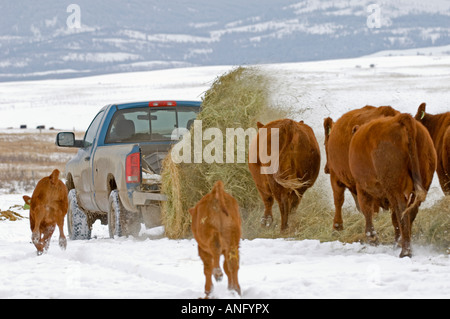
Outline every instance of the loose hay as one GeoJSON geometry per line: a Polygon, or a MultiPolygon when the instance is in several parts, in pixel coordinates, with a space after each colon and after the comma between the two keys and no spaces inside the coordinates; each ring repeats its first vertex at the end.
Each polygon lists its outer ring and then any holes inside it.
{"type": "Polygon", "coordinates": [[[7,211],[0,211],[0,221],[8,220],[13,221],[20,220],[24,218],[26,218],[18,213],[15,212],[10,210],[5,210],[7,211]]]}
{"type": "MultiPolygon", "coordinates": [[[[247,163],[249,142],[247,137],[245,155],[245,163],[225,163],[225,158],[223,163],[185,163],[175,164],[170,155],[164,160],[162,176],[162,192],[167,195],[168,201],[163,204],[162,211],[162,218],[166,233],[169,238],[183,238],[190,235],[190,217],[187,211],[211,189],[215,181],[221,179],[224,183],[226,191],[236,198],[241,208],[241,212],[261,205],[258,193],[248,169],[247,163]]],[[[225,139],[226,128],[241,128],[245,130],[249,128],[256,128],[257,121],[265,122],[286,117],[288,110],[269,105],[268,87],[268,78],[257,69],[239,67],[215,80],[212,86],[205,94],[202,105],[202,110],[197,119],[202,121],[202,127],[203,131],[209,128],[220,128],[225,139]]],[[[208,145],[209,141],[203,141],[203,148],[208,145]]],[[[237,159],[236,144],[234,158],[237,159]]],[[[190,132],[193,139],[193,126],[190,132]]],[[[227,145],[223,140],[223,146],[227,145]]]]}
{"type": "Polygon", "coordinates": [[[412,234],[412,239],[420,244],[426,245],[430,245],[430,244],[443,250],[450,254],[450,196],[445,196],[431,207],[422,209],[419,208],[419,212],[413,225],[412,234]]]}

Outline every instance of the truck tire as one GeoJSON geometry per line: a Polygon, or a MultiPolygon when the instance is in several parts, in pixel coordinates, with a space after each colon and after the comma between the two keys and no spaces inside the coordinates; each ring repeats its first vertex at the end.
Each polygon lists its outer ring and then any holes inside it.
{"type": "Polygon", "coordinates": [[[67,215],[67,226],[70,240],[87,240],[91,238],[91,230],[88,224],[87,217],[81,208],[80,210],[77,200],[76,189],[70,190],[68,195],[69,203],[67,215]]]}
{"type": "Polygon", "coordinates": [[[139,233],[140,229],[140,221],[137,213],[129,212],[125,209],[121,202],[119,194],[117,190],[113,190],[110,194],[109,199],[108,224],[109,234],[112,239],[116,236],[129,236],[129,235],[137,237],[139,233]]]}

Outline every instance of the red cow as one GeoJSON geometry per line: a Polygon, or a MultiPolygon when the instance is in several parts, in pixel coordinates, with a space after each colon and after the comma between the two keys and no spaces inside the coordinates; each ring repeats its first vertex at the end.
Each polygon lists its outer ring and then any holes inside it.
{"type": "Polygon", "coordinates": [[[212,291],[212,276],[213,274],[217,282],[224,277],[219,264],[220,256],[224,255],[225,260],[223,266],[228,278],[228,288],[241,294],[240,286],[238,280],[239,258],[239,245],[241,234],[241,221],[238,204],[235,198],[224,191],[223,181],[217,181],[210,193],[206,194],[193,208],[189,209],[192,219],[192,232],[198,244],[198,251],[204,265],[204,273],[206,278],[205,289],[206,299],[212,291]]]}
{"type": "Polygon", "coordinates": [[[402,249],[400,257],[411,256],[410,240],[412,224],[417,214],[419,205],[424,201],[433,177],[436,165],[436,153],[432,145],[432,141],[426,129],[409,114],[399,114],[393,117],[386,117],[373,120],[359,127],[353,127],[354,134],[349,145],[349,162],[350,170],[355,182],[358,203],[366,221],[366,234],[369,240],[376,242],[377,236],[372,222],[373,206],[380,202],[386,202],[391,210],[393,224],[395,231],[395,238],[398,242],[401,234],[401,243],[402,249]]]}
{"type": "Polygon", "coordinates": [[[32,233],[32,240],[37,250],[37,254],[40,255],[49,248],[50,240],[56,225],[58,226],[60,235],[59,240],[59,245],[62,249],[66,248],[67,242],[63,230],[64,218],[67,212],[68,206],[68,194],[67,189],[63,182],[59,180],[59,170],[55,169],[50,176],[42,178],[38,183],[31,197],[25,195],[23,198],[25,202],[30,205],[30,226],[32,233]]]}
{"type": "Polygon", "coordinates": [[[303,195],[309,187],[313,185],[319,173],[320,167],[320,149],[312,129],[302,121],[298,122],[288,119],[281,119],[266,124],[257,123],[259,130],[258,134],[251,143],[249,153],[249,169],[265,206],[264,215],[260,221],[263,226],[270,226],[273,220],[272,207],[275,199],[279,205],[281,216],[281,232],[288,228],[288,215],[297,209],[303,195]],[[271,154],[272,160],[270,164],[275,171],[263,171],[270,165],[262,157],[271,154]],[[272,143],[274,138],[278,140],[278,150],[271,149],[277,143],[272,143]],[[266,134],[262,134],[262,129],[266,129],[266,134]],[[278,151],[278,157],[272,156],[278,151]]]}
{"type": "Polygon", "coordinates": [[[441,187],[445,195],[450,195],[450,112],[433,115],[425,112],[426,104],[422,103],[418,109],[415,119],[421,122],[427,129],[433,141],[437,154],[437,166],[436,170],[441,187]]]}
{"type": "MultiPolygon", "coordinates": [[[[375,106],[365,106],[365,107],[347,112],[334,124],[331,118],[324,119],[325,141],[325,146],[327,161],[325,168],[325,173],[330,174],[330,180],[333,193],[335,208],[335,212],[333,228],[337,230],[343,230],[342,207],[344,200],[344,193],[346,188],[349,189],[355,200],[358,210],[360,210],[356,196],[356,183],[350,171],[348,154],[350,142],[353,135],[353,127],[357,125],[362,125],[374,119],[384,117],[390,117],[400,113],[389,106],[373,107],[375,106]]],[[[374,203],[373,209],[377,210],[381,207],[387,208],[385,203],[374,203]]]]}

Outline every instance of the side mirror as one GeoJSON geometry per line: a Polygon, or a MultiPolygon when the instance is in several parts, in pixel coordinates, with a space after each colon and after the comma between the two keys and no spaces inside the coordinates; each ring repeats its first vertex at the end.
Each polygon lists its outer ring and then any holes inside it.
{"type": "Polygon", "coordinates": [[[83,142],[80,140],[76,140],[75,138],[75,134],[72,132],[61,132],[57,134],[56,141],[56,145],[62,147],[82,147],[83,142]]]}

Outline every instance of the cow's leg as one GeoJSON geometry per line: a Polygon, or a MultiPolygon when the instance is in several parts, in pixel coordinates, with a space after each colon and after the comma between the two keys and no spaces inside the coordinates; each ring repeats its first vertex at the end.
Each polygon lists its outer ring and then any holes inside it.
{"type": "Polygon", "coordinates": [[[274,201],[274,199],[272,195],[264,194],[261,193],[261,197],[262,197],[265,208],[263,217],[261,219],[261,226],[265,227],[269,227],[271,226],[273,221],[272,208],[274,201]]]}
{"type": "Polygon", "coordinates": [[[213,263],[214,261],[213,268],[213,273],[212,273],[216,281],[221,281],[223,277],[223,275],[222,271],[220,267],[220,263],[221,249],[220,242],[218,238],[215,238],[213,246],[213,263]]]}
{"type": "Polygon", "coordinates": [[[213,258],[210,254],[199,247],[198,246],[199,255],[203,262],[204,268],[204,273],[206,282],[205,283],[205,293],[207,299],[212,291],[213,286],[212,282],[213,264],[213,258]]]}
{"type": "Polygon", "coordinates": [[[67,246],[67,242],[66,238],[64,234],[63,228],[64,218],[62,218],[62,219],[58,221],[59,235],[60,233],[59,241],[59,245],[61,249],[65,250],[67,246]]]}
{"type": "Polygon", "coordinates": [[[304,190],[298,190],[297,192],[284,190],[282,193],[280,206],[281,220],[281,231],[285,231],[288,227],[288,223],[289,215],[293,212],[295,212],[298,207],[302,197],[304,190]]]}
{"type": "Polygon", "coordinates": [[[303,195],[306,190],[299,189],[296,194],[294,191],[291,195],[291,205],[290,212],[292,213],[296,211],[301,201],[303,195]]]}
{"type": "Polygon", "coordinates": [[[238,281],[239,259],[239,245],[232,247],[225,253],[224,268],[226,274],[228,278],[228,290],[235,290],[241,296],[241,291],[240,286],[238,281]]]}
{"type": "Polygon", "coordinates": [[[32,230],[32,236],[31,236],[33,244],[34,244],[37,250],[37,255],[41,255],[42,254],[44,250],[44,246],[41,239],[41,225],[42,219],[39,214],[33,214],[34,216],[34,226],[32,230]]]}
{"type": "Polygon", "coordinates": [[[287,190],[283,190],[279,204],[281,216],[281,231],[285,231],[287,229],[288,225],[288,216],[290,212],[291,208],[291,200],[290,195],[287,190]]]}
{"type": "Polygon", "coordinates": [[[400,244],[400,227],[399,222],[397,218],[397,213],[396,215],[395,211],[391,211],[391,218],[394,229],[395,234],[394,237],[395,243],[400,244]]]}
{"type": "Polygon", "coordinates": [[[412,229],[412,225],[418,213],[418,209],[420,204],[421,203],[414,205],[409,208],[410,222],[410,226],[412,229]]]}
{"type": "Polygon", "coordinates": [[[39,227],[36,231],[36,229],[32,231],[32,236],[31,236],[33,244],[35,245],[39,253],[40,250],[42,254],[43,247],[41,247],[41,235],[39,229],[39,227]]]}
{"type": "Polygon", "coordinates": [[[402,218],[401,222],[402,242],[401,240],[402,249],[400,255],[401,258],[406,257],[412,257],[411,242],[410,244],[411,236],[411,222],[410,218],[411,218],[410,214],[405,214],[402,218]]]}
{"type": "Polygon", "coordinates": [[[345,199],[344,194],[345,190],[345,186],[338,181],[334,173],[330,172],[330,180],[333,192],[334,201],[335,209],[335,214],[333,224],[333,229],[340,231],[344,229],[343,224],[342,211],[342,207],[345,199]]]}
{"type": "Polygon", "coordinates": [[[357,194],[353,192],[351,192],[351,194],[354,200],[356,207],[359,212],[361,212],[361,207],[360,209],[359,203],[357,198],[357,194]]]}
{"type": "Polygon", "coordinates": [[[365,228],[365,233],[369,244],[374,245],[378,245],[378,237],[373,224],[373,211],[374,201],[372,197],[357,186],[357,195],[360,208],[365,218],[366,225],[365,228]]]}
{"type": "Polygon", "coordinates": [[[32,241],[35,246],[37,250],[37,255],[39,256],[40,254],[41,256],[44,251],[44,246],[41,240],[41,234],[39,230],[36,231],[36,230],[32,232],[32,241]]]}
{"type": "Polygon", "coordinates": [[[407,257],[411,257],[412,255],[410,240],[411,240],[411,227],[412,223],[411,218],[411,211],[415,209],[412,207],[406,208],[406,202],[400,197],[397,202],[395,206],[395,211],[400,225],[401,239],[401,245],[402,249],[400,254],[400,258],[407,257]]]}
{"type": "Polygon", "coordinates": [[[47,251],[49,248],[50,241],[55,228],[55,225],[48,225],[43,232],[43,237],[41,240],[44,247],[44,251],[47,251]]]}
{"type": "MultiPolygon", "coordinates": [[[[397,225],[399,226],[401,238],[401,245],[402,249],[399,257],[412,257],[410,242],[411,236],[411,226],[412,222],[411,219],[412,215],[416,214],[416,207],[413,206],[407,207],[407,201],[403,194],[396,194],[393,192],[389,192],[389,199],[390,205],[393,211],[392,214],[395,214],[396,218],[397,225]]],[[[394,217],[392,217],[392,218],[394,222],[394,217]]]]}

